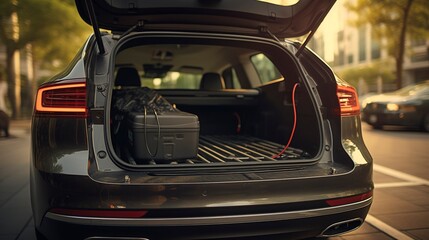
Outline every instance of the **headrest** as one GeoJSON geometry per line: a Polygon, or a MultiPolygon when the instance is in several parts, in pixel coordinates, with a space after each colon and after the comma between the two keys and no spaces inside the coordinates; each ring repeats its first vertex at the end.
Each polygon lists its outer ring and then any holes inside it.
{"type": "Polygon", "coordinates": [[[134,67],[123,67],[118,69],[115,81],[115,85],[118,86],[128,86],[126,87],[136,86],[140,87],[141,85],[140,79],[139,75],[137,71],[134,67]]]}
{"type": "Polygon", "coordinates": [[[220,90],[225,89],[225,84],[223,79],[220,74],[212,72],[208,72],[203,75],[200,84],[200,89],[203,90],[220,90]]]}

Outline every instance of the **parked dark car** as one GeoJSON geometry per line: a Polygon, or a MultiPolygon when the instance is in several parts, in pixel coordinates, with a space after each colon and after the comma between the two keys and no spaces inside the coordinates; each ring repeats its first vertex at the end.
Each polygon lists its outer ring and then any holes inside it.
{"type": "Polygon", "coordinates": [[[417,127],[429,132],[429,80],[412,85],[410,85],[396,91],[388,93],[376,95],[369,97],[362,102],[363,113],[362,116],[363,120],[375,128],[379,129],[386,125],[392,125],[412,127],[417,127]]]}
{"type": "Polygon", "coordinates": [[[359,105],[355,89],[334,75],[330,68],[303,44],[285,39],[313,33],[334,3],[330,0],[302,0],[294,5],[281,6],[259,1],[133,1],[75,0],[81,17],[94,27],[94,34],[86,42],[68,68],[38,89],[32,126],[31,179],[31,194],[36,232],[39,239],[292,239],[320,236],[333,236],[356,229],[363,223],[372,202],[372,159],[362,139],[359,105]],[[100,33],[99,28],[109,29],[112,33],[100,33]]]}

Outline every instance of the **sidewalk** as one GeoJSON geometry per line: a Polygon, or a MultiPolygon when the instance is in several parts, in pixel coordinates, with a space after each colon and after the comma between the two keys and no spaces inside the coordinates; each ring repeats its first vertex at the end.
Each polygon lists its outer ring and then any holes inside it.
{"type": "Polygon", "coordinates": [[[28,133],[29,135],[31,128],[31,119],[21,119],[17,120],[10,120],[10,122],[9,131],[12,136],[15,135],[19,135],[23,133],[28,133]]]}
{"type": "Polygon", "coordinates": [[[31,128],[31,119],[21,119],[17,120],[10,120],[10,127],[12,130],[12,128],[29,129],[31,128]]]}

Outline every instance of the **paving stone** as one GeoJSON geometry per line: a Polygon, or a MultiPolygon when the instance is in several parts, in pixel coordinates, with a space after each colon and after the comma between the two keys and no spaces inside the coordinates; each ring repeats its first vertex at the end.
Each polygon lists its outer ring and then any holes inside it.
{"type": "Polygon", "coordinates": [[[399,187],[382,189],[389,194],[394,195],[401,198],[401,199],[408,200],[412,200],[416,198],[429,198],[429,191],[423,191],[422,188],[425,188],[429,189],[429,186],[422,186],[418,188],[414,186],[410,186],[406,187],[399,187]]]}
{"type": "Polygon", "coordinates": [[[429,194],[429,186],[423,185],[418,186],[412,187],[420,191],[425,192],[429,194]]]}
{"type": "Polygon", "coordinates": [[[4,204],[0,209],[0,236],[7,236],[14,235],[13,239],[21,233],[23,229],[27,224],[32,215],[30,200],[30,188],[29,184],[21,190],[13,197],[4,204]]]}
{"type": "Polygon", "coordinates": [[[392,214],[386,214],[376,215],[377,218],[389,225],[399,230],[403,230],[403,231],[407,230],[422,229],[429,229],[429,211],[423,211],[419,212],[412,212],[392,214]]]}
{"type": "Polygon", "coordinates": [[[403,180],[385,174],[375,171],[373,173],[373,178],[374,182],[378,184],[383,183],[399,182],[403,181],[403,180]]]}
{"type": "Polygon", "coordinates": [[[414,239],[423,240],[428,240],[429,238],[429,229],[418,229],[416,230],[412,230],[406,231],[408,235],[412,236],[414,239]]]}
{"type": "Polygon", "coordinates": [[[341,238],[344,240],[390,240],[395,239],[385,234],[380,232],[380,233],[363,234],[353,235],[342,236],[341,238]]]}
{"type": "Polygon", "coordinates": [[[419,188],[415,187],[400,187],[392,189],[382,189],[386,192],[401,199],[409,202],[418,206],[423,207],[427,210],[429,210],[429,192],[424,191],[421,189],[425,188],[429,189],[429,186],[423,186],[419,188]]]}
{"type": "Polygon", "coordinates": [[[0,181],[0,187],[1,191],[0,200],[0,207],[2,206],[11,198],[21,190],[27,185],[29,184],[29,173],[28,166],[27,166],[23,169],[17,169],[4,179],[0,181]]]}
{"type": "Polygon", "coordinates": [[[402,200],[398,197],[392,196],[389,198],[379,198],[375,195],[373,204],[372,205],[370,210],[370,214],[376,215],[381,214],[403,213],[421,211],[427,210],[425,208],[409,202],[409,201],[402,200]]]}

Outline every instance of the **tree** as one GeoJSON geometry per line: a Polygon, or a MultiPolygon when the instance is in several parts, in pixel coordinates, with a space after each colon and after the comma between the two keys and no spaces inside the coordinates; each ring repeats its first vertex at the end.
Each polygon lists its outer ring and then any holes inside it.
{"type": "Polygon", "coordinates": [[[12,117],[18,117],[20,108],[17,99],[20,99],[19,92],[13,90],[13,86],[15,86],[15,73],[13,67],[12,57],[18,51],[25,48],[31,43],[33,51],[33,61],[36,66],[42,66],[50,68],[64,66],[71,59],[90,32],[90,28],[80,19],[73,0],[1,0],[0,5],[0,42],[6,47],[6,63],[7,81],[9,86],[8,91],[8,96],[12,109],[12,117]],[[17,23],[19,30],[19,38],[13,37],[14,28],[13,15],[17,15],[17,23]]]}
{"type": "Polygon", "coordinates": [[[429,5],[427,0],[357,0],[357,1],[346,4],[347,8],[357,14],[358,18],[353,23],[358,26],[370,24],[376,37],[385,40],[389,55],[395,57],[396,77],[396,85],[398,89],[402,87],[402,81],[403,65],[407,39],[419,39],[429,36],[429,5]]]}
{"type": "Polygon", "coordinates": [[[357,87],[360,78],[364,79],[367,84],[371,85],[375,85],[378,78],[381,77],[385,83],[393,84],[395,77],[390,69],[386,67],[387,63],[385,62],[378,62],[371,65],[368,65],[355,68],[351,68],[340,71],[337,72],[338,76],[354,86],[357,87]]]}

